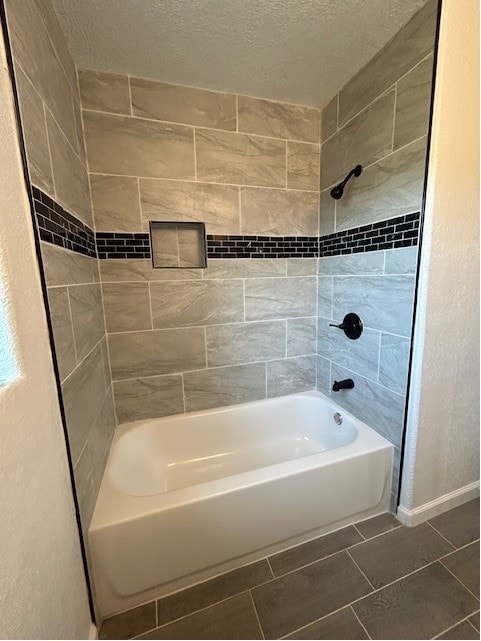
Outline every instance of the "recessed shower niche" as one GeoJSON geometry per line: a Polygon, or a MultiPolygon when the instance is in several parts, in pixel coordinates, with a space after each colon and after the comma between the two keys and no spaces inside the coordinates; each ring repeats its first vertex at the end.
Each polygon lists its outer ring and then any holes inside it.
{"type": "Polygon", "coordinates": [[[206,250],[206,239],[205,224],[197,222],[166,222],[150,221],[150,233],[152,252],[152,263],[154,268],[203,268],[207,267],[206,250]]]}

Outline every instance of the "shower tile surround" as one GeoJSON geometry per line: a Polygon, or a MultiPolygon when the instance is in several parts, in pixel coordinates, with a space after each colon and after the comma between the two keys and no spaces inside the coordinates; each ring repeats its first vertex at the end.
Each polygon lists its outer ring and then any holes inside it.
{"type": "Polygon", "coordinates": [[[318,389],[332,396],[337,402],[391,441],[395,447],[395,455],[391,507],[396,508],[411,331],[419,225],[419,217],[422,201],[437,5],[436,0],[429,0],[377,55],[335,96],[322,112],[320,224],[321,248],[318,272],[318,362],[317,375],[318,389]],[[363,243],[372,237],[376,229],[382,228],[384,237],[378,244],[379,251],[331,255],[323,253],[325,235],[337,234],[369,224],[373,230],[364,232],[365,240],[355,234],[363,243]],[[349,341],[340,330],[329,327],[329,323],[339,323],[347,312],[357,312],[364,321],[364,332],[359,340],[349,341]],[[335,201],[329,195],[330,189],[357,163],[363,164],[363,174],[350,182],[341,200],[335,201]],[[353,377],[355,389],[336,393],[331,391],[333,381],[353,377]],[[389,245],[396,230],[404,230],[403,241],[389,245]],[[396,223],[396,217],[405,217],[396,223]]]}
{"type": "Polygon", "coordinates": [[[317,386],[325,392],[333,375],[354,375],[359,383],[355,405],[349,406],[346,394],[336,399],[398,444],[404,390],[407,332],[372,325],[365,330],[367,354],[359,347],[351,355],[333,331],[321,342],[323,320],[340,320],[343,299],[349,306],[352,289],[340,287],[342,277],[358,278],[365,297],[398,283],[412,281],[422,188],[435,14],[431,0],[377,57],[357,75],[323,111],[323,139],[317,109],[85,70],[76,73],[58,23],[41,0],[6,1],[27,155],[41,245],[83,526],[88,527],[115,424],[114,403],[118,421],[163,415],[306,390],[317,386]],[[148,232],[150,220],[206,223],[209,264],[207,269],[152,270],[148,232]],[[357,161],[366,166],[362,176],[351,183],[342,201],[333,202],[328,189],[357,161]],[[376,71],[374,95],[367,98],[371,64],[376,71]],[[369,260],[382,264],[377,271],[362,271],[369,260]],[[378,345],[377,372],[369,347],[378,345]],[[386,389],[393,401],[382,406],[386,389]],[[391,432],[381,425],[393,418],[391,432]],[[332,291],[341,296],[334,307],[332,291]]]}

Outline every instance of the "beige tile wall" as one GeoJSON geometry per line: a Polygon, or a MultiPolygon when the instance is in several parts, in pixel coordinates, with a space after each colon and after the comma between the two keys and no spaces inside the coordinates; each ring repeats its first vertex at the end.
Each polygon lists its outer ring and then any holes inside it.
{"type": "MultiPolygon", "coordinates": [[[[84,70],[79,72],[95,224],[102,231],[147,231],[150,221],[205,221],[207,234],[317,235],[319,215],[319,110],[311,108],[84,70]]],[[[119,422],[211,407],[315,388],[317,260],[215,260],[204,270],[152,270],[150,261],[102,260],[100,265],[117,415],[119,422]]]]}
{"type": "MultiPolygon", "coordinates": [[[[325,234],[356,227],[421,210],[425,162],[436,22],[437,0],[430,0],[380,52],[331,100],[322,113],[320,233],[325,234]],[[350,181],[341,200],[335,201],[329,195],[330,189],[358,163],[365,167],[361,176],[350,181]]],[[[321,258],[319,262],[318,298],[318,387],[390,440],[395,445],[392,508],[396,507],[412,316],[417,246],[376,252],[321,258]],[[365,328],[360,341],[346,341],[343,335],[329,327],[329,323],[341,321],[345,313],[355,310],[363,319],[365,328]],[[355,380],[355,389],[344,396],[331,392],[332,380],[349,377],[355,380]]]]}
{"type": "Polygon", "coordinates": [[[420,210],[424,173],[436,22],[437,0],[430,0],[396,35],[330,102],[322,112],[321,188],[320,209],[320,233],[325,234],[354,227],[420,210]],[[363,174],[350,182],[341,200],[335,202],[329,195],[329,190],[357,164],[363,164],[363,174]]]}
{"type": "MultiPolygon", "coordinates": [[[[53,328],[56,355],[61,379],[68,434],[83,528],[87,530],[93,510],[115,424],[110,373],[97,259],[90,258],[42,242],[41,247],[43,269],[48,289],[49,312],[53,328]]],[[[93,221],[82,125],[77,74],[55,14],[48,0],[6,0],[7,19],[14,59],[15,74],[31,182],[81,220],[92,227],[93,221]]]]}

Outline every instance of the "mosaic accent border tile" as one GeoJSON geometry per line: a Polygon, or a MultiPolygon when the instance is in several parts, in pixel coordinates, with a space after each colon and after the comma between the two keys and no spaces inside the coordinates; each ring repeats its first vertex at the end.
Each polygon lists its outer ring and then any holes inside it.
{"type": "Polygon", "coordinates": [[[96,236],[97,250],[99,259],[119,258],[128,259],[141,259],[143,258],[150,259],[151,255],[150,238],[148,233],[128,233],[106,232],[97,232],[96,236]]]}
{"type": "MultiPolygon", "coordinates": [[[[360,253],[414,246],[418,244],[420,223],[420,211],[374,223],[322,236],[207,235],[207,259],[264,258],[311,258],[360,253]]],[[[38,188],[32,186],[33,199],[35,215],[41,240],[99,259],[151,259],[151,250],[149,233],[141,232],[130,233],[110,232],[95,232],[77,218],[68,212],[38,188]]]]}
{"type": "Polygon", "coordinates": [[[379,222],[323,236],[319,240],[319,257],[334,256],[338,255],[382,250],[414,246],[418,244],[420,220],[420,211],[379,222]]]}
{"type": "Polygon", "coordinates": [[[207,258],[312,258],[318,256],[318,247],[319,237],[291,236],[274,236],[234,235],[225,236],[219,235],[207,235],[207,258]]]}
{"type": "Polygon", "coordinates": [[[33,205],[40,238],[42,240],[87,256],[96,257],[96,241],[94,231],[80,220],[68,212],[42,191],[32,186],[33,205]]]}

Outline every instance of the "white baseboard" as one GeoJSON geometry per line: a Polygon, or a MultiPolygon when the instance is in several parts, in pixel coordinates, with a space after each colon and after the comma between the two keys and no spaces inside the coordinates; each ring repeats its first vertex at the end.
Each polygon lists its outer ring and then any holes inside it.
{"type": "Polygon", "coordinates": [[[410,510],[401,505],[398,506],[397,517],[405,526],[414,527],[449,510],[459,506],[475,498],[479,497],[480,493],[480,482],[476,481],[427,503],[419,507],[410,510]]]}
{"type": "Polygon", "coordinates": [[[89,634],[88,639],[95,640],[99,639],[98,638],[98,632],[97,628],[94,623],[92,623],[89,630],[89,634]]]}

